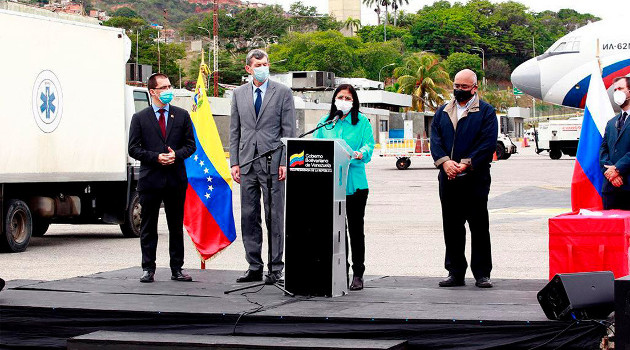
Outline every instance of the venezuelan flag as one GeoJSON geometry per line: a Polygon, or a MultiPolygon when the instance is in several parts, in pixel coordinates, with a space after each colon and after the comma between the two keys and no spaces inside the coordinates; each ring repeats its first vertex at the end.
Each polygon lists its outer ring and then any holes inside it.
{"type": "Polygon", "coordinates": [[[304,165],[304,151],[300,152],[302,153],[297,153],[290,156],[289,165],[289,167],[292,167],[298,165],[304,165]]]}
{"type": "Polygon", "coordinates": [[[236,234],[232,203],[232,179],[221,141],[211,111],[205,88],[203,72],[208,72],[207,66],[202,63],[195,91],[194,103],[191,115],[197,149],[196,153],[185,160],[188,182],[185,205],[184,225],[203,261],[209,259],[236,240],[236,234]]]}

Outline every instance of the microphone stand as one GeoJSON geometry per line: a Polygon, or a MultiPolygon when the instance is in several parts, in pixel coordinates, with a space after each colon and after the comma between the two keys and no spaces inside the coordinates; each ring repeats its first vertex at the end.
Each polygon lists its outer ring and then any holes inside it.
{"type": "Polygon", "coordinates": [[[224,294],[229,294],[233,292],[254,288],[266,285],[272,285],[284,292],[287,295],[294,297],[295,295],[287,290],[282,286],[279,283],[272,271],[272,235],[271,231],[273,220],[272,203],[272,183],[273,183],[271,171],[271,162],[273,154],[284,147],[283,142],[280,145],[263,153],[244,163],[240,164],[240,166],[248,165],[262,158],[266,158],[267,183],[268,203],[270,213],[269,217],[267,233],[268,253],[268,264],[267,262],[268,271],[264,282],[237,288],[225,291],[224,294]]]}

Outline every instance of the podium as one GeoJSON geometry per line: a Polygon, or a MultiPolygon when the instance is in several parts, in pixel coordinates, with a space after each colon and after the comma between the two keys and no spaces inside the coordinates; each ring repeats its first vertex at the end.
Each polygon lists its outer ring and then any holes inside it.
{"type": "Polygon", "coordinates": [[[313,139],[289,138],[282,141],[286,143],[287,170],[285,208],[285,287],[287,291],[300,295],[315,296],[339,296],[347,294],[345,226],[347,172],[353,150],[342,139],[313,139]]]}

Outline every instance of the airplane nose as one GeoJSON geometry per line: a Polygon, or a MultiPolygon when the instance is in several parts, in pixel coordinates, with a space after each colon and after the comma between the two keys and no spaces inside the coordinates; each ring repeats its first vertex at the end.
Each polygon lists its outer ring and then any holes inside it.
{"type": "Polygon", "coordinates": [[[529,95],[542,100],[542,92],[540,70],[537,59],[533,58],[516,67],[511,76],[512,84],[520,90],[529,95]]]}

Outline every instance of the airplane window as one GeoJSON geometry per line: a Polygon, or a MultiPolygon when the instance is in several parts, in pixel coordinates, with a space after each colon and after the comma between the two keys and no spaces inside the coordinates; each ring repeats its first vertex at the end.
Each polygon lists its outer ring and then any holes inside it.
{"type": "Polygon", "coordinates": [[[566,42],[564,42],[560,43],[555,49],[554,52],[560,52],[564,51],[564,50],[566,46],[566,42]]]}
{"type": "Polygon", "coordinates": [[[580,43],[579,41],[575,41],[573,44],[573,46],[572,50],[575,51],[579,51],[580,49],[580,43]]]}

